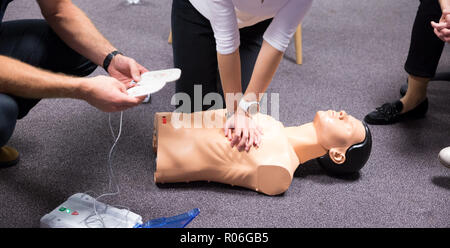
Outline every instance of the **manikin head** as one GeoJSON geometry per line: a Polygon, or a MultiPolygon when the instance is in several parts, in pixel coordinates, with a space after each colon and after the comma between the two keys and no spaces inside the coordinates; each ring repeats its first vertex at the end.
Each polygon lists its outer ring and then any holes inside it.
{"type": "Polygon", "coordinates": [[[336,112],[328,109],[328,111],[318,111],[314,118],[313,124],[316,130],[318,142],[324,149],[328,151],[327,154],[317,159],[320,165],[329,172],[336,174],[343,174],[354,173],[360,170],[367,161],[371,150],[371,135],[367,125],[352,116],[348,115],[345,111],[336,112]]]}

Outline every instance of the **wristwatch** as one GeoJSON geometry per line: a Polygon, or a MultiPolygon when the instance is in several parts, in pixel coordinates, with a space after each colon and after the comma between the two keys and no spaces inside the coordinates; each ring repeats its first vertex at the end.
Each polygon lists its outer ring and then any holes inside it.
{"type": "Polygon", "coordinates": [[[108,54],[105,58],[103,62],[103,67],[105,70],[105,71],[109,73],[108,70],[108,68],[111,62],[114,57],[114,56],[119,55],[117,54],[123,55],[122,53],[116,50],[117,51],[114,51],[108,54]]]}
{"type": "Polygon", "coordinates": [[[252,115],[258,112],[259,102],[255,101],[248,102],[243,98],[242,98],[239,103],[239,107],[243,110],[244,110],[245,113],[249,115],[252,115]]]}
{"type": "Polygon", "coordinates": [[[234,112],[228,111],[225,113],[226,119],[227,119],[231,118],[234,114],[234,112]]]}

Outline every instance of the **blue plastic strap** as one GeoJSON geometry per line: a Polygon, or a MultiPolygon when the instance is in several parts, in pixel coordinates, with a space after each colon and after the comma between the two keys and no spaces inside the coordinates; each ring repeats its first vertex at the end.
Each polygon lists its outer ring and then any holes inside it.
{"type": "Polygon", "coordinates": [[[170,217],[164,217],[151,220],[145,223],[140,225],[136,225],[135,228],[183,228],[191,222],[200,212],[198,208],[195,208],[183,214],[178,215],[170,217]]]}

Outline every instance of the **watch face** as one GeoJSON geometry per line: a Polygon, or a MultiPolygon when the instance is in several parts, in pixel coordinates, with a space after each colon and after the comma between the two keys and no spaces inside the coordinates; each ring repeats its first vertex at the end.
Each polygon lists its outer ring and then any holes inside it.
{"type": "Polygon", "coordinates": [[[258,113],[258,109],[259,105],[257,104],[253,104],[249,106],[248,111],[247,109],[248,114],[253,115],[257,113],[258,113]]]}

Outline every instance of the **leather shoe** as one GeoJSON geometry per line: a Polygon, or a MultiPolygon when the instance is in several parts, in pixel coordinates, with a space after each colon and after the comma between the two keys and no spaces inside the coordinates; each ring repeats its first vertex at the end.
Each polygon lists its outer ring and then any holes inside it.
{"type": "Polygon", "coordinates": [[[0,168],[4,168],[16,165],[19,161],[19,154],[17,150],[11,147],[7,146],[4,146],[0,148],[0,168]]]}
{"type": "Polygon", "coordinates": [[[423,118],[428,110],[428,99],[426,98],[425,100],[413,109],[405,113],[400,114],[403,108],[403,104],[400,100],[390,103],[386,103],[379,107],[374,111],[370,113],[365,116],[364,121],[369,124],[376,125],[385,125],[403,121],[407,120],[423,118]]]}

